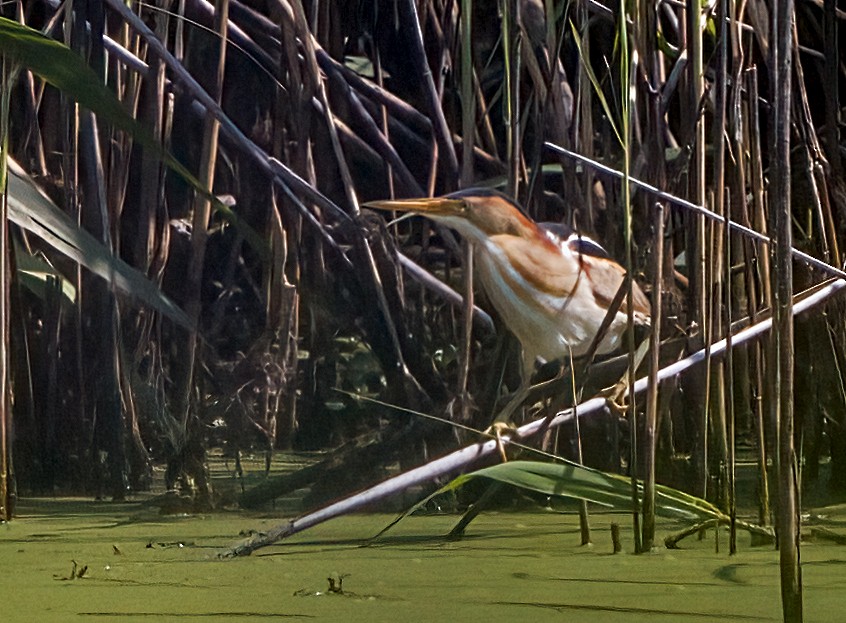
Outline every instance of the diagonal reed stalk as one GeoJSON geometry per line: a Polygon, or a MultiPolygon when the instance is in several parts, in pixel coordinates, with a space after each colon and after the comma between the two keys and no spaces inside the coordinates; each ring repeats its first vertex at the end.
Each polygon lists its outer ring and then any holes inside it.
{"type": "MultiPolygon", "coordinates": [[[[499,452],[499,444],[511,444],[511,436],[505,435],[498,439],[480,441],[381,482],[360,492],[298,517],[291,519],[221,553],[222,557],[248,555],[259,549],[337,517],[359,510],[410,488],[465,469],[499,452]]],[[[583,418],[592,416],[606,408],[606,398],[596,397],[572,408],[560,412],[551,418],[541,418],[521,426],[514,434],[517,439],[526,440],[543,431],[560,426],[572,420],[576,412],[583,418]]],[[[720,357],[726,352],[727,340],[722,339],[706,349],[702,349],[660,370],[657,376],[658,383],[672,379],[705,361],[707,357],[720,357]]],[[[791,310],[795,316],[820,305],[846,288],[846,280],[836,278],[797,296],[797,300],[791,310]]],[[[772,318],[766,318],[735,333],[732,342],[735,347],[757,339],[772,329],[772,318]]],[[[648,388],[649,380],[642,377],[629,388],[629,394],[640,394],[648,388]]]]}

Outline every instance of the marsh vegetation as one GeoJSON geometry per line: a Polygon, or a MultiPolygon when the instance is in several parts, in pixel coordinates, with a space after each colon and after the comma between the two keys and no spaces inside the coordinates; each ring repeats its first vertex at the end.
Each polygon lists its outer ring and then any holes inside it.
{"type": "Polygon", "coordinates": [[[465,245],[452,232],[417,218],[393,224],[359,206],[366,200],[441,194],[472,186],[496,187],[517,199],[533,220],[566,224],[601,243],[646,290],[653,307],[652,355],[636,375],[610,361],[574,366],[575,387],[564,376],[526,404],[527,420],[553,414],[618,381],[653,374],[645,398],[630,399],[622,412],[608,410],[532,443],[587,465],[644,480],[645,525],[634,530],[635,549],[650,550],[654,480],[708,500],[724,514],[771,526],[780,509],[781,546],[798,542],[797,488],[838,496],[846,490],[846,326],[841,299],[846,196],[842,163],[843,15],[834,2],[567,2],[532,0],[393,1],[187,0],[144,3],[19,0],[3,4],[1,28],[3,177],[8,189],[3,209],[0,386],[0,510],[11,519],[17,498],[70,492],[119,501],[152,487],[154,468],[164,467],[163,485],[197,513],[234,502],[214,489],[208,452],[222,452],[238,473],[242,456],[262,454],[269,472],[276,451],[318,452],[320,458],[275,480],[260,502],[297,492],[310,509],[477,440],[505,396],[519,387],[518,345],[474,286],[465,245]],[[702,362],[659,383],[659,367],[701,350],[702,362]],[[737,461],[754,464],[757,484],[738,500],[737,461]],[[738,331],[772,322],[774,329],[740,344],[738,331]],[[792,306],[806,301],[803,314],[793,319],[792,306]]]}

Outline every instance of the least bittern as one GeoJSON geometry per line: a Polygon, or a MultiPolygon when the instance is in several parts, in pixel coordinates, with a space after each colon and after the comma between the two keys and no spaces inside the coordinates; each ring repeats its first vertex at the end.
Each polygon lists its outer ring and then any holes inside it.
{"type": "MultiPolygon", "coordinates": [[[[418,213],[453,228],[473,244],[477,274],[489,300],[522,345],[523,383],[526,390],[538,358],[549,361],[585,355],[596,337],[625,278],[625,270],[607,254],[600,245],[559,225],[541,225],[528,218],[516,203],[501,193],[485,189],[469,189],[436,198],[373,201],[365,206],[376,209],[418,213]]],[[[628,321],[627,306],[625,298],[615,313],[596,349],[596,354],[607,354],[619,349],[628,321]]],[[[637,284],[633,283],[632,303],[634,323],[641,326],[649,323],[650,303],[637,284]]]]}

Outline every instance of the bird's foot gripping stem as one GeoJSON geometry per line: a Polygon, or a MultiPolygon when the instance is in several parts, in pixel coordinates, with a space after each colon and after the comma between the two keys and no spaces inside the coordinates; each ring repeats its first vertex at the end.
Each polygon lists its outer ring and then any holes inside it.
{"type": "Polygon", "coordinates": [[[645,340],[639,344],[630,362],[630,367],[617,383],[601,391],[598,395],[604,397],[609,407],[618,413],[625,414],[629,410],[630,402],[630,396],[629,398],[631,370],[637,370],[640,365],[643,361],[649,349],[649,341],[645,340]]]}
{"type": "Polygon", "coordinates": [[[616,413],[623,415],[627,412],[630,404],[628,394],[629,385],[627,381],[627,376],[624,375],[617,383],[598,392],[597,396],[604,398],[609,408],[616,413]]]}
{"type": "Polygon", "coordinates": [[[505,448],[505,443],[502,436],[507,436],[509,440],[515,439],[518,435],[516,427],[511,422],[497,420],[483,432],[486,436],[493,437],[496,441],[498,450],[503,462],[507,462],[508,460],[505,448]]]}

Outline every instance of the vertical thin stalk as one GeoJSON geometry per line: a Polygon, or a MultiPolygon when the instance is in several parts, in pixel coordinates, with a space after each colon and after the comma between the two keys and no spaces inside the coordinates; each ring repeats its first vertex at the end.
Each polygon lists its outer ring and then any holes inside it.
{"type": "MultiPolygon", "coordinates": [[[[553,114],[559,117],[563,112],[559,54],[560,44],[556,35],[555,17],[556,13],[554,0],[543,0],[546,19],[546,48],[548,75],[545,79],[549,88],[544,103],[544,115],[553,114]]],[[[589,104],[592,87],[582,67],[579,78],[585,90],[579,90],[579,101],[574,110],[575,117],[573,121],[579,129],[575,134],[582,153],[591,155],[592,137],[593,129],[589,104]],[[590,137],[584,141],[584,146],[579,139],[580,135],[590,137]],[[585,116],[580,124],[580,114],[585,116]]],[[[583,171],[588,181],[584,201],[586,218],[575,222],[573,213],[567,216],[579,226],[589,232],[593,229],[591,210],[591,172],[589,168],[583,171]]],[[[589,510],[587,501],[579,500],[580,540],[581,545],[588,545],[592,542],[589,510]]],[[[574,429],[577,447],[577,461],[583,465],[583,447],[580,418],[578,412],[574,412],[574,429]]],[[[572,188],[575,183],[573,168],[561,158],[561,172],[564,188],[572,188]]],[[[579,401],[572,354],[570,352],[570,368],[573,405],[577,405],[579,401]]],[[[587,27],[587,10],[584,3],[580,2],[577,11],[580,17],[580,23],[587,27]]],[[[589,63],[589,47],[588,36],[582,39],[582,52],[589,63]]],[[[537,166],[533,176],[540,175],[541,167],[537,166]]],[[[566,138],[555,132],[556,139],[566,138]]],[[[558,445],[557,430],[554,445],[558,445]]],[[[531,51],[526,58],[533,59],[531,51]]]]}
{"type": "MultiPolygon", "coordinates": [[[[472,0],[461,0],[460,31],[461,50],[462,136],[463,145],[460,187],[466,188],[472,185],[474,178],[473,158],[475,139],[475,113],[476,105],[474,81],[474,69],[472,43],[472,0]]],[[[474,299],[473,288],[473,253],[472,244],[468,241],[464,241],[464,303],[463,307],[462,346],[460,361],[459,395],[461,396],[462,421],[469,421],[470,402],[467,398],[467,389],[470,366],[474,299]]]]}
{"type": "MultiPolygon", "coordinates": [[[[757,70],[753,65],[746,73],[745,79],[748,96],[748,122],[745,126],[745,142],[749,147],[749,170],[752,204],[752,226],[759,231],[766,231],[763,203],[763,169],[760,145],[760,125],[759,118],[757,70]]],[[[758,498],[759,524],[766,526],[770,521],[770,503],[767,458],[767,427],[765,415],[769,410],[765,406],[764,400],[765,394],[765,347],[757,343],[754,347],[754,370],[756,382],[756,399],[754,403],[758,472],[758,498]]],[[[749,291],[750,317],[754,323],[760,303],[765,307],[771,307],[769,276],[769,251],[767,245],[762,245],[761,251],[755,255],[755,247],[747,242],[747,287],[749,291]],[[760,295],[752,289],[755,284],[759,284],[761,289],[760,295]],[[753,274],[754,267],[758,267],[757,271],[753,274]]]]}
{"type": "Polygon", "coordinates": [[[730,533],[729,542],[730,556],[737,552],[736,513],[736,492],[735,483],[736,467],[735,454],[734,361],[731,326],[732,322],[732,263],[730,227],[731,214],[728,191],[726,191],[727,199],[724,203],[725,212],[724,241],[725,260],[724,265],[724,324],[726,344],[726,354],[724,362],[724,376],[726,383],[724,398],[724,409],[726,418],[728,442],[728,457],[726,489],[730,522],[730,533]]]}
{"type": "Polygon", "coordinates": [[[762,396],[765,389],[764,378],[764,366],[765,351],[757,344],[754,351],[753,371],[756,376],[756,399],[754,403],[754,412],[757,453],[756,458],[758,469],[758,523],[763,526],[770,526],[770,515],[771,511],[770,504],[768,466],[766,443],[765,409],[762,396]]]}
{"type": "MultiPolygon", "coordinates": [[[[87,459],[93,464],[95,415],[96,410],[86,378],[86,356],[85,323],[83,307],[88,296],[87,287],[83,280],[83,267],[78,264],[73,278],[77,293],[78,304],[74,307],[74,320],[77,397],[76,413],[88,446],[84,450],[87,459]]],[[[62,177],[64,185],[64,206],[67,213],[80,223],[80,205],[78,152],[79,122],[77,105],[61,94],[62,110],[62,177]]],[[[64,42],[67,47],[72,47],[73,19],[73,11],[65,10],[63,18],[63,26],[64,42]]]]}
{"type": "MultiPolygon", "coordinates": [[[[205,197],[197,195],[195,199],[192,226],[192,252],[189,262],[187,278],[187,298],[186,311],[191,319],[194,328],[188,338],[186,364],[181,391],[179,412],[183,434],[187,433],[189,425],[189,418],[198,340],[197,327],[201,310],[201,289],[211,209],[210,201],[205,197]]],[[[203,186],[213,190],[217,153],[219,122],[209,113],[204,126],[203,142],[198,179],[203,186]]],[[[215,7],[215,22],[214,26],[219,38],[219,43],[216,74],[210,95],[219,103],[221,96],[226,59],[229,0],[217,0],[215,7]]]]}
{"type": "Polygon", "coordinates": [[[506,154],[508,165],[508,194],[516,198],[519,185],[520,145],[519,74],[520,69],[519,60],[519,47],[518,26],[516,22],[519,11],[518,6],[518,0],[502,0],[501,6],[502,20],[502,39],[505,73],[505,106],[504,123],[506,130],[506,154]]]}
{"type": "MultiPolygon", "coordinates": [[[[712,129],[713,158],[714,212],[726,218],[726,207],[724,199],[725,179],[725,152],[727,85],[729,81],[727,72],[728,46],[727,0],[719,0],[717,10],[718,39],[714,93],[714,115],[712,129]]],[[[728,453],[726,400],[727,386],[733,379],[727,376],[724,364],[719,364],[714,371],[717,377],[716,386],[720,394],[714,405],[714,428],[718,465],[718,483],[717,498],[723,505],[728,506],[727,485],[728,453]]],[[[731,292],[724,287],[727,265],[725,243],[728,239],[727,220],[725,226],[714,224],[715,235],[712,266],[712,310],[708,343],[713,337],[723,333],[723,306],[728,303],[724,297],[731,292]]]]}
{"type": "MultiPolygon", "coordinates": [[[[188,306],[189,315],[195,323],[199,316],[199,291],[202,275],[211,209],[210,201],[205,197],[198,195],[195,201],[192,225],[192,254],[188,274],[189,291],[188,306]]],[[[210,190],[213,185],[217,154],[219,122],[209,114],[204,127],[203,145],[199,175],[200,182],[210,190]]],[[[215,9],[215,29],[219,38],[218,63],[211,95],[219,103],[221,95],[225,67],[228,30],[228,18],[229,0],[218,0],[215,9]]]]}
{"type": "MultiPolygon", "coordinates": [[[[737,155],[734,170],[734,203],[727,206],[726,219],[732,219],[734,214],[744,225],[749,226],[747,194],[747,145],[744,141],[744,132],[748,125],[743,105],[743,74],[745,63],[745,56],[736,0],[727,0],[731,31],[732,89],[729,105],[730,139],[737,155]]],[[[730,346],[727,351],[727,374],[730,381],[729,423],[730,453],[729,479],[730,553],[736,552],[736,410],[741,404],[748,414],[750,402],[750,349],[745,347],[736,353],[730,346]],[[738,358],[735,366],[735,354],[738,358]]],[[[743,258],[745,249],[749,248],[743,239],[729,234],[731,230],[727,222],[726,233],[727,260],[726,265],[726,334],[731,341],[731,327],[735,302],[742,313],[753,308],[756,304],[747,293],[754,285],[749,283],[751,276],[750,267],[743,264],[744,270],[732,281],[732,264],[735,257],[743,258]]]]}
{"type": "Polygon", "coordinates": [[[6,59],[2,58],[0,72],[0,159],[0,520],[7,521],[11,520],[13,512],[13,492],[11,442],[11,426],[12,420],[11,399],[9,383],[10,374],[9,361],[9,320],[11,275],[8,230],[7,177],[7,164],[9,141],[9,126],[10,98],[14,68],[10,72],[6,59]]]}
{"type": "MultiPolygon", "coordinates": [[[[579,67],[577,104],[574,108],[575,117],[574,122],[576,129],[574,133],[575,142],[574,149],[585,156],[590,158],[594,157],[593,92],[593,88],[586,70],[580,62],[579,67]]],[[[583,189],[584,210],[582,216],[582,227],[589,232],[594,232],[594,210],[593,206],[594,184],[594,174],[592,168],[586,167],[583,173],[584,178],[583,189]]],[[[585,64],[589,63],[591,46],[590,25],[590,16],[586,0],[578,3],[577,12],[579,26],[582,28],[580,53],[584,56],[585,64]]]]}
{"type": "MultiPolygon", "coordinates": [[[[840,137],[838,115],[840,110],[839,97],[839,79],[840,73],[838,69],[840,64],[837,7],[837,0],[824,0],[824,47],[826,51],[824,65],[824,77],[823,82],[825,90],[826,105],[825,110],[825,143],[827,147],[826,154],[832,170],[832,177],[837,178],[842,175],[842,161],[839,148],[840,144],[840,137]]],[[[834,262],[839,264],[841,258],[837,257],[834,262]]]]}
{"type": "MultiPolygon", "coordinates": [[[[582,439],[579,414],[577,408],[580,401],[579,397],[581,393],[577,388],[577,382],[575,376],[575,367],[572,352],[571,350],[569,354],[570,381],[572,390],[573,418],[577,447],[577,460],[579,464],[583,464],[583,452],[582,439]]],[[[589,545],[591,542],[591,534],[588,507],[586,500],[580,500],[579,507],[580,531],[581,545],[589,545]]],[[[556,435],[555,446],[559,445],[557,437],[558,432],[556,429],[556,435]]]]}
{"type": "Polygon", "coordinates": [[[772,5],[771,27],[772,39],[770,64],[772,93],[770,160],[771,164],[770,215],[773,238],[773,293],[773,326],[771,337],[773,344],[771,373],[776,391],[772,399],[774,419],[777,423],[778,440],[777,449],[779,493],[778,518],[776,529],[780,554],[781,595],[784,623],[802,623],[803,613],[800,556],[800,531],[797,462],[794,438],[793,399],[794,378],[792,302],[793,267],[791,251],[792,243],[790,147],[791,143],[792,65],[794,8],[793,0],[776,0],[772,5]]]}
{"type": "MultiPolygon", "coordinates": [[[[164,203],[164,183],[163,166],[158,156],[145,148],[142,152],[139,175],[140,183],[136,226],[137,230],[129,250],[136,266],[146,273],[153,264],[156,246],[158,207],[164,203]]],[[[165,121],[170,105],[166,88],[166,70],[162,58],[152,50],[147,49],[147,58],[149,69],[141,87],[143,94],[141,100],[143,104],[139,114],[140,119],[150,127],[154,137],[166,145],[169,135],[165,130],[165,121]]],[[[171,20],[166,14],[156,21],[156,35],[163,41],[168,41],[170,25],[175,21],[177,32],[175,39],[179,43],[183,19],[171,20]]]]}
{"type": "MultiPolygon", "coordinates": [[[[765,214],[765,195],[763,165],[763,156],[760,141],[762,130],[759,114],[759,95],[757,73],[757,69],[754,65],[747,73],[747,86],[749,94],[749,135],[750,171],[753,206],[752,225],[754,229],[763,233],[767,232],[768,226],[765,214]]],[[[758,259],[760,266],[758,273],[762,289],[763,304],[767,307],[771,306],[772,296],[769,278],[770,272],[770,252],[768,244],[763,244],[758,259]]]]}
{"type": "MultiPolygon", "coordinates": [[[[384,88],[384,74],[381,64],[381,55],[378,46],[373,45],[373,56],[374,76],[377,84],[380,88],[384,88]]],[[[388,142],[391,140],[388,111],[386,105],[382,104],[379,106],[380,114],[380,126],[383,134],[388,142]]],[[[388,196],[394,198],[395,194],[393,168],[390,162],[385,161],[386,181],[388,189],[388,196]]],[[[393,232],[397,234],[397,228],[395,224],[393,232]]]]}
{"type": "MultiPolygon", "coordinates": [[[[699,0],[686,0],[687,21],[686,32],[690,57],[689,91],[687,105],[689,120],[693,124],[694,130],[690,142],[692,150],[692,159],[689,176],[691,202],[704,206],[706,198],[705,185],[705,128],[699,112],[704,89],[703,51],[702,30],[702,12],[699,0]]],[[[705,222],[703,216],[693,216],[690,230],[689,251],[693,307],[693,318],[699,326],[701,336],[705,336],[709,321],[707,310],[707,293],[705,281],[706,265],[705,222]]],[[[707,493],[707,451],[708,411],[706,407],[702,412],[699,435],[700,444],[702,489],[698,493],[704,497],[707,493]]]]}
{"type": "MultiPolygon", "coordinates": [[[[631,173],[631,117],[635,109],[634,100],[636,93],[634,82],[637,73],[633,70],[637,63],[637,53],[630,54],[631,49],[627,26],[626,2],[621,2],[618,20],[619,38],[621,52],[620,71],[624,175],[623,180],[623,203],[625,250],[626,284],[627,288],[626,299],[628,318],[627,344],[628,354],[628,387],[634,386],[636,372],[635,354],[633,306],[633,260],[632,237],[632,214],[630,181],[631,173]]],[[[633,529],[636,553],[642,551],[637,474],[638,470],[638,424],[635,394],[629,393],[630,438],[631,454],[630,464],[633,510],[633,529]]]]}
{"type": "Polygon", "coordinates": [[[664,209],[662,203],[657,203],[654,216],[654,245],[652,253],[653,266],[652,311],[650,342],[650,359],[649,364],[644,441],[645,452],[644,463],[643,516],[643,534],[642,545],[643,551],[651,550],[654,542],[655,524],[656,445],[658,422],[658,399],[659,391],[658,372],[660,368],[660,345],[661,339],[663,272],[664,258],[664,209]]]}
{"type": "Polygon", "coordinates": [[[473,0],[461,0],[460,30],[461,52],[461,89],[462,119],[462,136],[463,152],[461,174],[461,186],[465,188],[472,184],[474,175],[473,162],[473,156],[475,144],[475,114],[476,104],[474,78],[472,23],[473,0]]]}
{"type": "MultiPolygon", "coordinates": [[[[580,500],[579,505],[580,533],[580,541],[581,545],[588,545],[592,543],[591,536],[590,519],[587,500],[580,500]]],[[[582,440],[578,413],[574,408],[574,423],[576,428],[578,459],[579,464],[583,464],[583,455],[582,440]]]]}
{"type": "MultiPolygon", "coordinates": [[[[658,203],[653,215],[652,284],[652,317],[649,350],[648,386],[647,391],[643,446],[643,464],[644,468],[642,549],[645,553],[652,549],[655,536],[655,509],[656,459],[659,418],[659,395],[660,387],[657,378],[659,368],[662,314],[663,269],[666,262],[664,247],[665,214],[663,205],[658,203]]],[[[666,174],[664,167],[665,125],[663,111],[660,104],[661,65],[658,53],[657,34],[658,19],[656,3],[638,0],[636,12],[640,28],[637,36],[633,38],[642,56],[643,74],[645,81],[645,125],[643,153],[650,164],[649,171],[650,181],[659,187],[664,187],[666,174]]]]}

